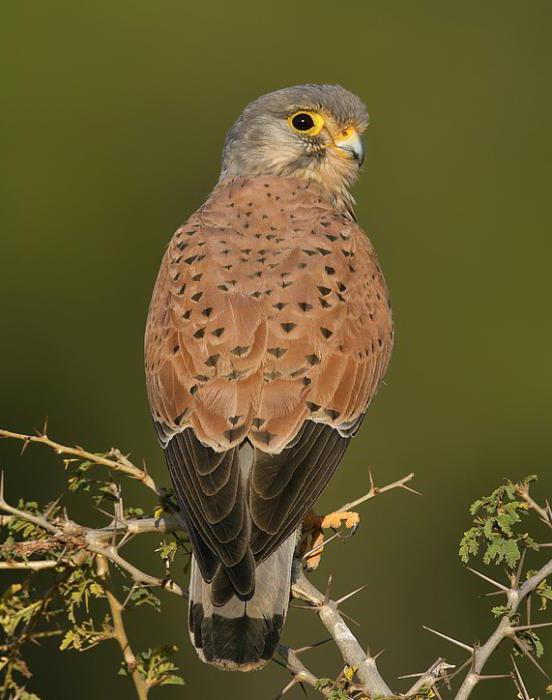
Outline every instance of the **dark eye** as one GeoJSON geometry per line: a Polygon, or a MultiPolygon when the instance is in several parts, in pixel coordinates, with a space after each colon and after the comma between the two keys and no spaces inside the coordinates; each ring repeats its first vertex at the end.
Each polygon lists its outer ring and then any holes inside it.
{"type": "Polygon", "coordinates": [[[294,128],[299,131],[308,131],[312,129],[315,125],[313,118],[307,113],[298,113],[293,116],[291,122],[294,128]]]}

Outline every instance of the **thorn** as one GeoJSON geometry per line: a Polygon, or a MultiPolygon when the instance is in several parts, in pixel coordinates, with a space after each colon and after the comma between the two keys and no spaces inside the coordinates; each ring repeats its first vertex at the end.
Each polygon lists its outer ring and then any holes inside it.
{"type": "Polygon", "coordinates": [[[23,455],[31,441],[30,438],[26,438],[23,442],[22,447],[20,453],[21,457],[23,455]]]}
{"type": "Polygon", "coordinates": [[[523,679],[515,661],[515,659],[513,655],[510,656],[513,665],[514,671],[513,675],[515,684],[517,688],[520,692],[523,700],[531,700],[530,696],[524,683],[523,679]]]}
{"type": "Polygon", "coordinates": [[[518,647],[523,653],[535,666],[545,677],[548,681],[551,677],[547,673],[533,656],[528,649],[524,642],[518,637],[515,634],[511,637],[518,647]]]}
{"type": "Polygon", "coordinates": [[[48,416],[46,416],[44,420],[43,428],[42,429],[42,433],[43,437],[47,437],[48,425],[48,416]]]}
{"type": "Polygon", "coordinates": [[[56,562],[61,562],[65,555],[67,551],[67,546],[65,546],[62,550],[60,554],[56,557],[56,562]]]}
{"type": "Polygon", "coordinates": [[[375,484],[371,468],[369,466],[369,477],[370,487],[370,491],[375,491],[375,484]]]}
{"type": "Polygon", "coordinates": [[[400,679],[413,678],[417,678],[425,676],[423,675],[433,674],[437,668],[445,662],[446,667],[449,668],[453,666],[448,665],[442,657],[439,657],[427,670],[423,672],[405,675],[397,677],[400,679]]]}
{"type": "Polygon", "coordinates": [[[282,690],[276,697],[275,700],[279,700],[279,698],[281,698],[290,690],[296,685],[297,681],[295,677],[294,676],[291,680],[282,690]]]}
{"type": "Polygon", "coordinates": [[[129,590],[129,591],[121,607],[123,611],[126,607],[135,589],[138,589],[140,586],[136,583],[134,583],[129,590]]]}
{"type": "Polygon", "coordinates": [[[450,687],[450,681],[454,679],[454,678],[462,673],[468,666],[472,664],[472,655],[467,660],[452,673],[446,676],[445,680],[446,680],[448,687],[450,687]]]}
{"type": "Polygon", "coordinates": [[[483,594],[481,594],[477,597],[481,598],[486,597],[491,597],[496,596],[503,595],[507,592],[503,591],[499,591],[501,590],[497,591],[494,591],[483,594]]]}
{"type": "Polygon", "coordinates": [[[300,682],[298,683],[300,687],[303,692],[304,695],[307,696],[307,692],[306,690],[303,682],[300,682]]]}
{"type": "Polygon", "coordinates": [[[504,592],[506,592],[509,590],[507,587],[473,568],[469,566],[466,566],[467,570],[468,570],[494,586],[504,592]]]}
{"type": "Polygon", "coordinates": [[[478,680],[482,681],[483,680],[492,680],[509,678],[510,679],[512,678],[512,674],[496,674],[492,675],[478,675],[478,680]]]}
{"type": "Polygon", "coordinates": [[[306,651],[316,648],[325,644],[333,639],[331,636],[322,640],[306,646],[293,650],[296,656],[306,651]]]}
{"type": "Polygon", "coordinates": [[[366,588],[369,584],[364,584],[364,585],[352,591],[348,594],[342,597],[335,601],[335,602],[337,606],[366,588]]]}
{"type": "Polygon", "coordinates": [[[314,547],[309,551],[302,555],[302,560],[306,560],[317,553],[321,550],[331,542],[337,538],[341,537],[341,533],[338,531],[330,537],[314,547]]]}
{"type": "Polygon", "coordinates": [[[404,484],[403,483],[400,487],[403,489],[413,493],[414,494],[419,496],[423,496],[424,495],[420,492],[416,490],[411,487],[407,486],[404,484]]]}
{"type": "Polygon", "coordinates": [[[355,625],[355,626],[360,627],[360,623],[350,616],[346,614],[342,611],[339,611],[341,616],[348,620],[355,625]]]}
{"type": "Polygon", "coordinates": [[[333,574],[330,573],[327,584],[326,589],[324,600],[325,605],[329,602],[330,598],[330,592],[333,574]]]}
{"type": "Polygon", "coordinates": [[[515,632],[523,631],[552,626],[552,622],[544,622],[546,623],[529,624],[521,626],[517,626],[513,628],[515,632]]]}
{"type": "Polygon", "coordinates": [[[383,649],[378,652],[378,654],[377,652],[373,658],[374,661],[377,661],[378,658],[385,653],[385,649],[383,649]]]}
{"type": "Polygon", "coordinates": [[[527,548],[524,548],[520,558],[520,561],[516,573],[514,580],[514,586],[516,589],[519,585],[521,578],[522,572],[526,557],[527,552],[527,548]]]}
{"type": "Polygon", "coordinates": [[[134,537],[134,534],[127,531],[123,536],[120,541],[117,545],[117,549],[121,548],[123,546],[134,537]]]}
{"type": "Polygon", "coordinates": [[[0,474],[0,504],[5,504],[6,502],[4,496],[4,471],[2,470],[0,474]]]}
{"type": "Polygon", "coordinates": [[[108,526],[109,528],[114,521],[113,518],[113,514],[106,511],[102,509],[98,506],[96,506],[95,509],[96,510],[107,517],[110,518],[110,526],[108,526]]]}
{"type": "Polygon", "coordinates": [[[45,511],[44,516],[47,520],[51,514],[57,505],[58,505],[62,498],[62,495],[61,495],[51,503],[46,511],[45,511]]]}
{"type": "Polygon", "coordinates": [[[432,633],[468,651],[472,654],[474,654],[474,648],[444,634],[433,629],[423,625],[423,629],[432,633]]]}
{"type": "Polygon", "coordinates": [[[419,678],[424,676],[426,672],[422,672],[420,673],[408,674],[396,677],[400,680],[412,678],[419,678]]]}

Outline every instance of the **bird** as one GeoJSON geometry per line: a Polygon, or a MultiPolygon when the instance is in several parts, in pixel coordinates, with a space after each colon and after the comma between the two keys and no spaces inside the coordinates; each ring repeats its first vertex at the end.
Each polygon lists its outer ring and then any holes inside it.
{"type": "Polygon", "coordinates": [[[288,609],[293,561],[303,521],[337,468],[385,374],[393,344],[393,323],[387,287],[373,246],[357,222],[350,187],[357,178],[364,158],[362,135],[369,121],[363,100],[337,84],[304,84],[269,92],[247,105],[227,134],[223,150],[220,177],[204,204],[175,232],[162,259],[150,304],[145,335],[145,365],[147,392],[153,420],[192,547],[188,620],[191,642],[202,660],[224,670],[249,671],[262,668],[276,652],[288,609]]]}

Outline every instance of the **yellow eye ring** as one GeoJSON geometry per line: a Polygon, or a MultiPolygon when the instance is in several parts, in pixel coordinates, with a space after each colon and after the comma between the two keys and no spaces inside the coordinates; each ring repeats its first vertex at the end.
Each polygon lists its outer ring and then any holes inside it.
{"type": "Polygon", "coordinates": [[[294,113],[288,117],[288,124],[293,131],[299,134],[309,136],[314,136],[320,133],[325,123],[324,118],[318,113],[306,110],[301,110],[294,113]]]}

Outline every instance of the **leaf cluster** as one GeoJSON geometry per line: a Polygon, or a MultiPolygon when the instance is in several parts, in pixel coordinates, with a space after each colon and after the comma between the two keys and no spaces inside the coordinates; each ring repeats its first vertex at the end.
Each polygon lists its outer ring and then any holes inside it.
{"type": "MultiPolygon", "coordinates": [[[[519,485],[508,481],[490,494],[475,501],[470,508],[470,513],[473,517],[473,526],[465,532],[460,543],[459,554],[462,561],[467,564],[471,558],[481,554],[484,564],[498,564],[505,563],[508,568],[514,569],[521,557],[521,547],[537,549],[538,545],[526,530],[520,529],[529,508],[526,502],[518,498],[519,485]]],[[[536,478],[535,477],[529,477],[524,481],[525,485],[536,478]]]]}

